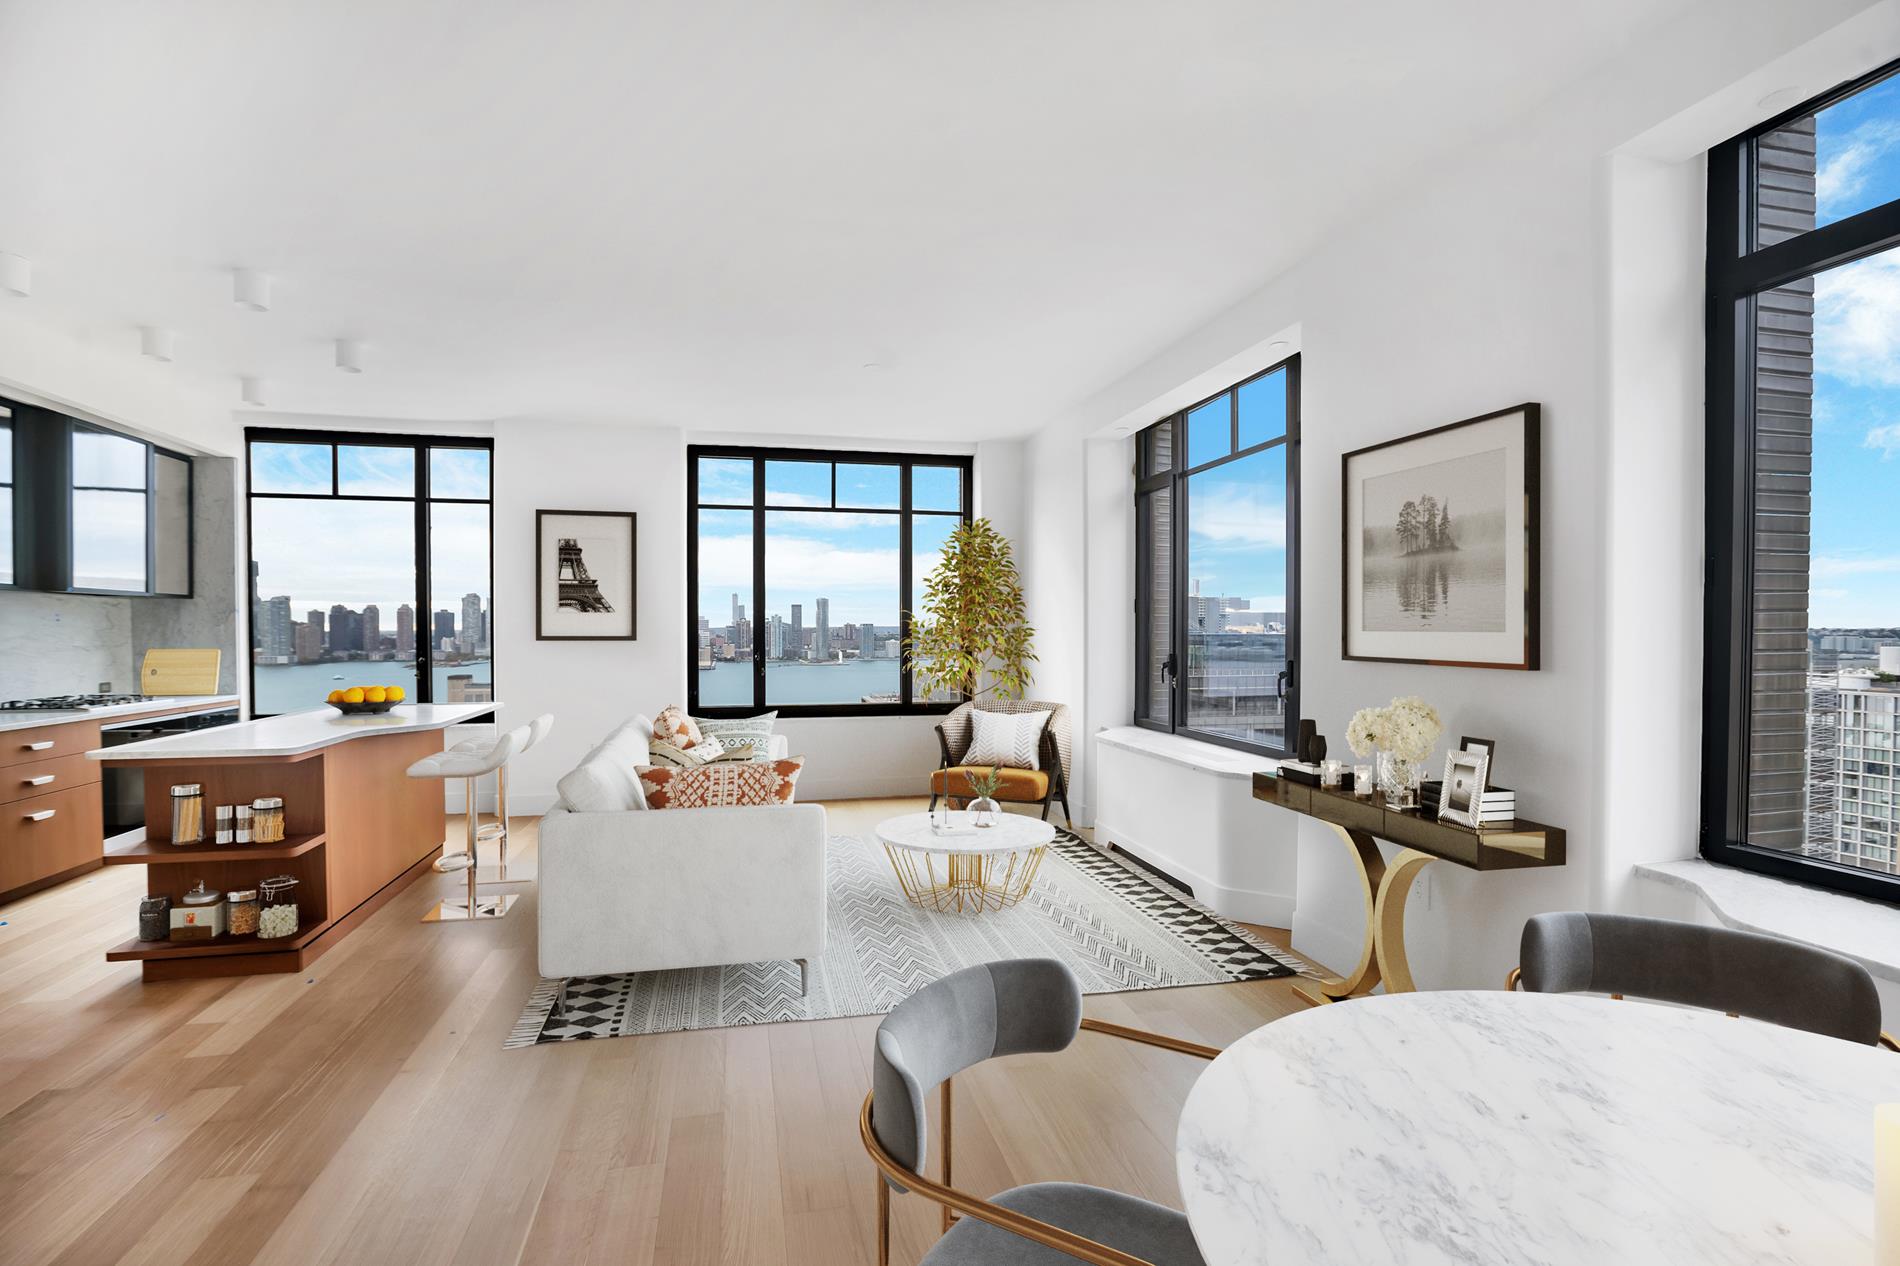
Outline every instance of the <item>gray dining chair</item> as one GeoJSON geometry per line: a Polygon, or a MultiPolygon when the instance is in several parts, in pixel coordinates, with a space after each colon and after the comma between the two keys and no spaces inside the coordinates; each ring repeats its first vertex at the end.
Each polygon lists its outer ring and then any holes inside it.
{"type": "Polygon", "coordinates": [[[1656,918],[1572,911],[1540,914],[1528,919],[1521,938],[1520,965],[1507,976],[1506,988],[1548,993],[1601,992],[1619,999],[1629,996],[1714,1010],[1865,1044],[1900,1048],[1881,1028],[1881,1003],[1871,974],[1857,961],[1818,947],[1768,935],[1656,918]]]}
{"type": "Polygon", "coordinates": [[[1053,959],[1021,959],[982,964],[957,971],[917,991],[890,1012],[877,1030],[872,1087],[859,1117],[862,1141],[878,1170],[878,1264],[889,1266],[891,1192],[915,1192],[943,1207],[943,1235],[922,1259],[921,1266],[1065,1266],[1077,1259],[1095,1266],[1205,1266],[1184,1213],[1112,1190],[1060,1181],[1018,1186],[986,1200],[952,1186],[952,1077],[998,1055],[1063,1051],[1083,1029],[1212,1060],[1218,1049],[1083,1017],[1081,986],[1068,967],[1053,959]],[[941,1182],[921,1174],[928,1143],[928,1097],[940,1086],[941,1182]]]}

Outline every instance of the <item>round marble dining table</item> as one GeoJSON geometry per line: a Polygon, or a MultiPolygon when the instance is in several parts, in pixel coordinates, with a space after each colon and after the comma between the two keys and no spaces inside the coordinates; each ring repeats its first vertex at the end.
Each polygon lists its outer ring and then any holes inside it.
{"type": "Polygon", "coordinates": [[[1382,995],[1318,1008],[1259,1028],[1218,1056],[1192,1088],[1177,1129],[1177,1172],[1190,1224],[1209,1266],[1500,1264],[1550,1266],[1753,1264],[1856,1266],[1873,1262],[1874,1106],[1900,1100],[1900,1053],[1718,1014],[1601,998],[1490,991],[1382,995]]]}

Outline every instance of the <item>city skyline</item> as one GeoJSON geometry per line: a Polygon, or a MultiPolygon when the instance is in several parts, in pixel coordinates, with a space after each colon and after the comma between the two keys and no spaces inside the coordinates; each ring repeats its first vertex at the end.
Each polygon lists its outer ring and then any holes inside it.
{"type": "MultiPolygon", "coordinates": [[[[261,663],[314,662],[353,655],[380,656],[386,652],[405,662],[416,658],[415,611],[412,603],[398,603],[392,611],[393,621],[385,624],[383,604],[371,602],[358,607],[336,602],[326,607],[302,603],[286,593],[262,597],[262,569],[252,563],[253,656],[261,663]]],[[[492,616],[479,593],[464,593],[454,607],[443,606],[430,613],[431,653],[471,657],[491,653],[492,616]]]]}

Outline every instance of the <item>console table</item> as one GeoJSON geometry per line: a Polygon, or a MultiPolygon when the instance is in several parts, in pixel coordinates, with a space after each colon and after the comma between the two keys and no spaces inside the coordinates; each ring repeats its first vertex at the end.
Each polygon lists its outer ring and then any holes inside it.
{"type": "Polygon", "coordinates": [[[1294,988],[1304,1000],[1317,1005],[1366,995],[1383,982],[1387,994],[1415,991],[1405,947],[1404,922],[1406,903],[1414,879],[1426,865],[1439,860],[1480,871],[1562,866],[1566,859],[1566,835],[1562,829],[1523,819],[1478,830],[1425,817],[1420,811],[1389,808],[1378,791],[1362,798],[1349,790],[1305,785],[1263,772],[1253,774],[1253,797],[1328,824],[1345,843],[1361,877],[1367,927],[1359,963],[1350,975],[1294,988]],[[1402,849],[1388,866],[1374,840],[1385,839],[1402,849]]]}

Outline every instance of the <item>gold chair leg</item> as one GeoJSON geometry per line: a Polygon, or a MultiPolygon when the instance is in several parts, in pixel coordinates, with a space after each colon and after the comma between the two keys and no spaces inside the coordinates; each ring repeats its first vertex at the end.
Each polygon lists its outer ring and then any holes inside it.
{"type": "Polygon", "coordinates": [[[876,1178],[878,1188],[877,1203],[878,1231],[878,1266],[889,1266],[890,1254],[890,1186],[883,1174],[879,1173],[876,1178]]]}

